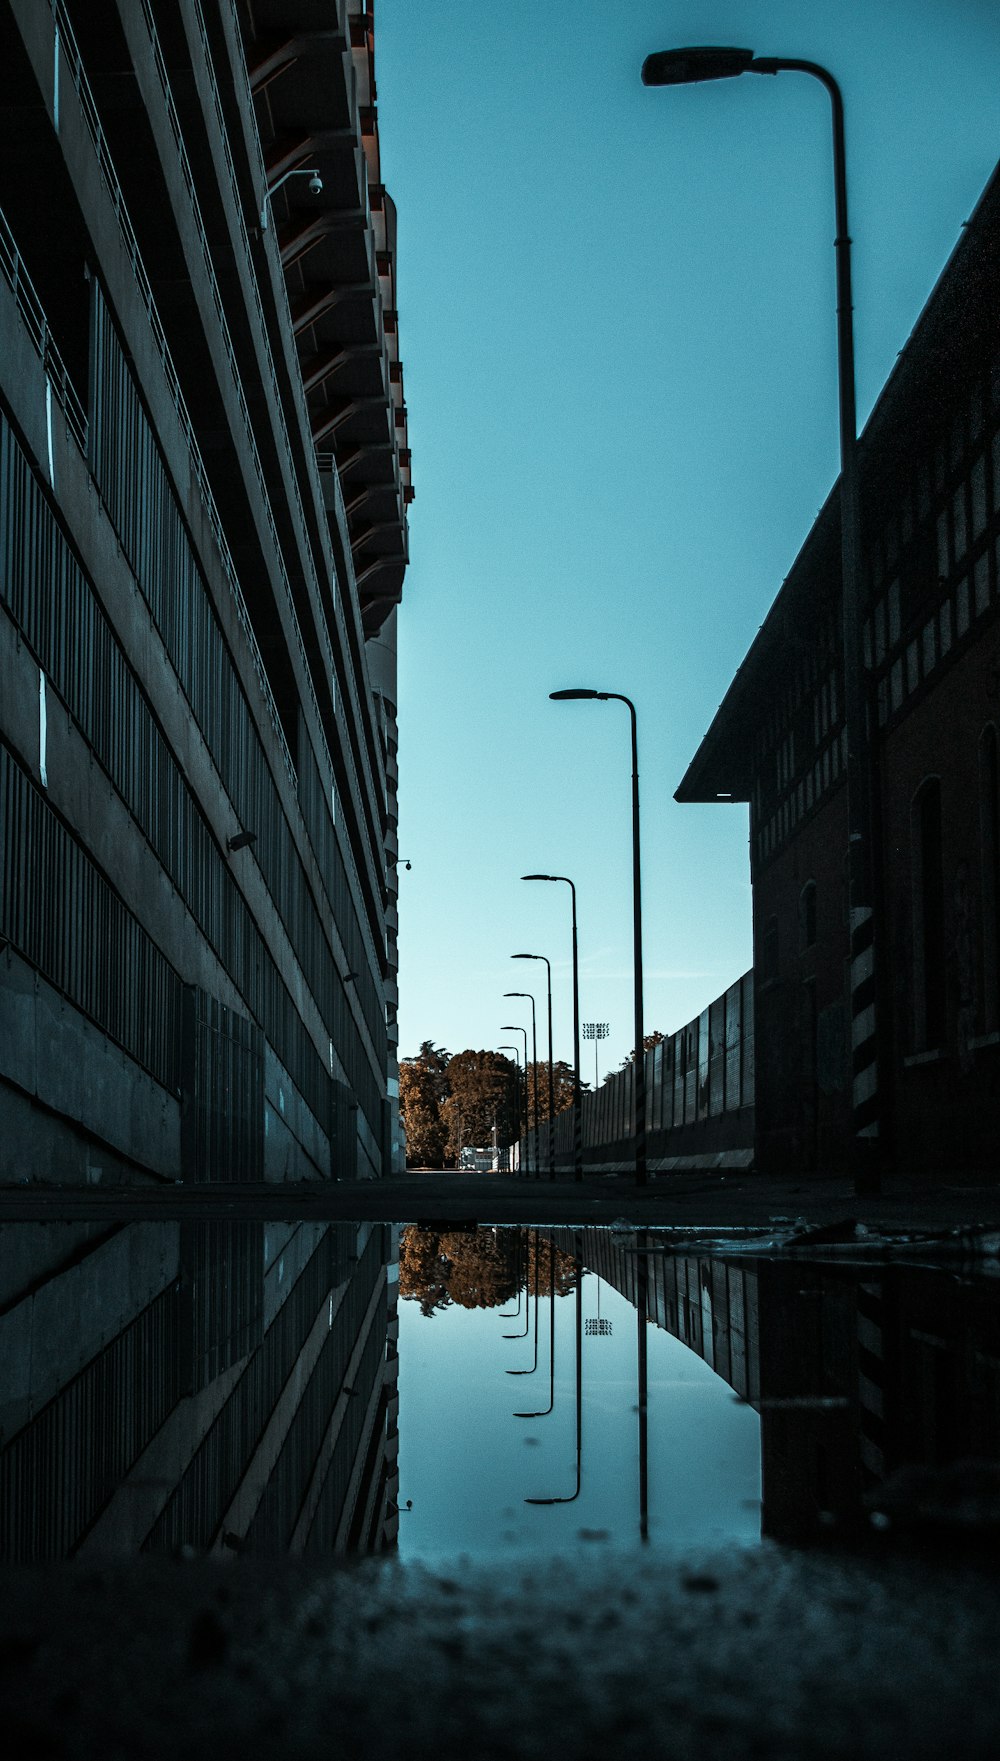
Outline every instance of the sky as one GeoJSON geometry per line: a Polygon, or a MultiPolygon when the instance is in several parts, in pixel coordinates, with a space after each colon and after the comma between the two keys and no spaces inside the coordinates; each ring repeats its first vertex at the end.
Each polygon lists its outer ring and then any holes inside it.
{"type": "MultiPolygon", "coordinates": [[[[451,1307],[425,1318],[412,1298],[399,1303],[400,1335],[400,1557],[433,1561],[520,1551],[539,1556],[575,1549],[582,1532],[621,1548],[639,1540],[636,1313],[627,1299],[590,1272],[583,1280],[583,1316],[611,1322],[611,1333],[583,1338],[581,1497],[562,1507],[526,1506],[526,1497],[566,1496],[575,1488],[575,1293],[556,1300],[555,1390],[552,1414],[532,1420],[516,1419],[515,1409],[545,1407],[549,1398],[549,1297],[540,1297],[538,1367],[532,1376],[507,1377],[506,1369],[530,1367],[533,1360],[534,1301],[530,1302],[527,1337],[509,1338],[526,1327],[522,1293],[516,1317],[512,1301],[501,1311],[451,1307]]],[[[684,1546],[760,1539],[760,1419],[692,1350],[651,1324],[647,1328],[649,1541],[684,1546]]]]}
{"type": "MultiPolygon", "coordinates": [[[[503,1024],[530,1025],[530,1006],[502,993],[534,989],[539,1001],[539,1057],[544,1057],[545,967],[509,960],[520,950],[552,960],[555,1057],[572,1061],[569,888],[520,880],[529,871],[571,876],[579,894],[581,1020],[608,1022],[600,1076],[632,1049],[631,811],[628,712],[620,703],[551,703],[549,691],[578,685],[628,694],[638,708],[646,1031],[674,1032],[752,964],[747,807],[675,804],[673,794],[838,473],[830,101],[818,81],[793,73],[653,91],[640,85],[641,61],[654,49],[713,41],[822,62],[839,78],[845,98],[859,421],[863,425],[1000,155],[1000,7],[987,0],[632,0],[378,0],[376,62],[383,177],[397,205],[400,335],[415,490],[399,637],[400,897],[400,1055],[412,1055],[426,1038],[453,1051],[519,1041],[503,1024]]],[[[593,1081],[592,1047],[583,1046],[582,1076],[593,1081]]]]}

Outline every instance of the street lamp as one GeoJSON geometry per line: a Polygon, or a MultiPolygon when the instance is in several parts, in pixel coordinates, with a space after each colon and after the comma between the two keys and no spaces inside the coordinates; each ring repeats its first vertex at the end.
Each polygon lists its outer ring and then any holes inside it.
{"type": "Polygon", "coordinates": [[[630,718],[632,765],[632,857],[633,879],[634,1006],[635,1064],[633,1091],[634,1108],[635,1180],[642,1187],[647,1183],[646,1142],[645,1060],[643,1040],[643,984],[640,837],[636,710],[633,702],[623,694],[576,688],[550,692],[550,699],[558,701],[578,700],[621,701],[628,707],[630,718]]]}
{"type": "MultiPolygon", "coordinates": [[[[552,1006],[552,987],[551,964],[547,956],[528,953],[519,953],[511,957],[515,959],[540,960],[544,962],[547,970],[548,1044],[549,1158],[549,1181],[555,1181],[555,1113],[553,1057],[552,1006]]],[[[537,1120],[537,1087],[536,1089],[536,1122],[537,1120]]]]}
{"type": "Polygon", "coordinates": [[[755,73],[803,72],[819,80],[828,92],[832,108],[836,236],[837,330],[841,469],[840,484],[842,576],[842,618],[847,787],[852,1043],[852,1145],[856,1193],[879,1191],[881,1106],[878,1081],[877,982],[873,857],[871,759],[865,700],[854,352],[843,97],[836,79],[822,66],[809,60],[756,57],[751,49],[712,46],[669,50],[649,55],[642,66],[642,82],[648,86],[675,85],[755,73]]]}
{"type": "MultiPolygon", "coordinates": [[[[515,1054],[515,1113],[518,1136],[520,1140],[521,1102],[521,1083],[520,1048],[512,1044],[504,1043],[497,1048],[501,1051],[513,1050],[515,1054]]],[[[525,1108],[525,1127],[527,1131],[527,1083],[526,1060],[526,1047],[527,1029],[519,1029],[525,1035],[525,1059],[524,1082],[525,1108]]],[[[517,1029],[510,1027],[502,1029],[508,1031],[517,1029]]],[[[510,1151],[508,1147],[508,1161],[510,1158],[510,1151]]]]}
{"type": "MultiPolygon", "coordinates": [[[[522,998],[531,1002],[532,1024],[532,1085],[534,1105],[534,1151],[535,1177],[539,1178],[540,1164],[538,1145],[538,1072],[537,1051],[536,1006],[534,997],[532,993],[510,992],[504,994],[504,998],[522,998]]],[[[527,1153],[529,1140],[528,1113],[527,1057],[525,1052],[525,1147],[527,1153]]],[[[514,1024],[503,1024],[501,1031],[517,1031],[525,1034],[525,1047],[527,1043],[527,1030],[514,1024]]]]}
{"type": "Polygon", "coordinates": [[[520,877],[525,881],[540,881],[561,882],[568,885],[571,891],[572,923],[573,1024],[574,1028],[574,1179],[581,1183],[583,1176],[581,1103],[579,989],[576,890],[574,882],[566,876],[538,874],[531,874],[520,877]]]}

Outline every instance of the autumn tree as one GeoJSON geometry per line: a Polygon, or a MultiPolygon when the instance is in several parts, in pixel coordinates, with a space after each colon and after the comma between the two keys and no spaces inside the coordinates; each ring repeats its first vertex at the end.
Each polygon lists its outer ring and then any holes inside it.
{"type": "Polygon", "coordinates": [[[419,1059],[400,1062],[400,1116],[405,1129],[407,1161],[410,1166],[439,1168],[443,1166],[447,1139],[447,1127],[441,1116],[439,1074],[419,1059]]]}
{"type": "Polygon", "coordinates": [[[515,1296],[524,1260],[518,1256],[516,1232],[485,1229],[467,1232],[439,1232],[410,1225],[402,1233],[399,1258],[400,1297],[418,1301],[425,1317],[454,1304],[468,1309],[497,1307],[515,1296]]]}
{"type": "MultiPolygon", "coordinates": [[[[537,1074],[538,1123],[549,1120],[549,1063],[540,1061],[537,1065],[529,1064],[527,1068],[528,1082],[528,1119],[529,1127],[534,1125],[536,1119],[535,1106],[535,1074],[537,1074]]],[[[555,1116],[573,1106],[574,1094],[574,1076],[572,1068],[562,1059],[553,1064],[553,1094],[555,1116]]],[[[581,1088],[589,1086],[581,1082],[581,1088]]]]}
{"type": "Polygon", "coordinates": [[[495,1123],[500,1143],[509,1142],[517,1133],[516,1066],[498,1052],[470,1049],[454,1055],[449,1061],[447,1072],[450,1093],[439,1109],[447,1130],[447,1156],[456,1162],[463,1147],[490,1144],[495,1123]]]}

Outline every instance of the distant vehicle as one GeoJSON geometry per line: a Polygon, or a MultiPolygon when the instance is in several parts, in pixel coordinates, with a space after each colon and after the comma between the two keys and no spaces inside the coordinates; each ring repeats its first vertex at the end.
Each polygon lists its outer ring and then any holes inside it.
{"type": "Polygon", "coordinates": [[[467,1146],[459,1152],[458,1165],[459,1170],[482,1171],[492,1171],[494,1167],[494,1153],[492,1148],[467,1146]]]}

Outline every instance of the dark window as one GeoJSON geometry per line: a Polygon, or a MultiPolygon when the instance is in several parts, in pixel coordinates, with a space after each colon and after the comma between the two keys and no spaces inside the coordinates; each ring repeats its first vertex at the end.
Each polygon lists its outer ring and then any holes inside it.
{"type": "Polygon", "coordinates": [[[911,813],[911,829],[913,868],[913,929],[914,1043],[917,1050],[933,1049],[943,1044],[945,1025],[944,893],[941,836],[941,799],[939,778],[929,778],[914,797],[911,813]]]}

